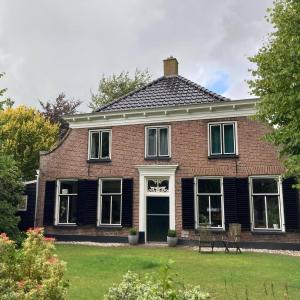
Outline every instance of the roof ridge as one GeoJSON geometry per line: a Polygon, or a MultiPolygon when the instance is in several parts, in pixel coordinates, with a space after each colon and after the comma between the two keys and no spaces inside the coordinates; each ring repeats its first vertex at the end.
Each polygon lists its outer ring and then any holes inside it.
{"type": "Polygon", "coordinates": [[[199,84],[188,79],[180,75],[177,75],[178,78],[191,85],[195,87],[203,92],[207,93],[216,98],[223,101],[230,101],[232,100],[228,98],[214,92],[204,87],[199,84]]]}
{"type": "Polygon", "coordinates": [[[104,105],[96,109],[95,112],[99,112],[108,107],[124,99],[129,96],[147,88],[156,83],[167,77],[164,76],[162,76],[148,83],[143,86],[132,91],[116,99],[111,102],[104,105]]]}

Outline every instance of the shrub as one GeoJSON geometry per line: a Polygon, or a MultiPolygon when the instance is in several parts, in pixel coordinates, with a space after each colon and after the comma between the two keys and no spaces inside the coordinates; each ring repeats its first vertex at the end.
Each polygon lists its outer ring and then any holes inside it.
{"type": "Polygon", "coordinates": [[[151,299],[160,300],[204,300],[210,298],[209,294],[202,291],[199,286],[188,288],[184,286],[181,282],[175,281],[169,273],[170,269],[170,262],[158,273],[148,274],[141,278],[138,274],[128,271],[123,277],[121,283],[110,288],[108,292],[104,297],[105,300],[153,300],[151,299]]]}
{"type": "Polygon", "coordinates": [[[15,243],[7,237],[4,233],[0,235],[0,299],[3,300],[60,300],[66,299],[67,289],[68,285],[64,278],[65,263],[59,260],[54,253],[55,249],[53,239],[45,238],[43,234],[43,229],[37,228],[28,231],[27,236],[20,249],[17,249],[15,243]]]}
{"type": "Polygon", "coordinates": [[[135,228],[130,228],[129,231],[129,235],[137,235],[137,229],[135,228]]]}
{"type": "Polygon", "coordinates": [[[173,230],[169,229],[168,232],[167,236],[170,237],[176,237],[177,235],[176,230],[173,230]]]}

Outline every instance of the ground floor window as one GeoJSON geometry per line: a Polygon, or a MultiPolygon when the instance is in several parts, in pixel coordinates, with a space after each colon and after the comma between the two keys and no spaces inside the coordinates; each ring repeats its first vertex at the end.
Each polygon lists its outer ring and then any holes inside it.
{"type": "Polygon", "coordinates": [[[222,178],[216,178],[200,177],[202,178],[197,178],[196,182],[197,200],[197,214],[198,224],[204,223],[208,223],[214,228],[220,228],[220,229],[224,227],[223,200],[222,178]]]}
{"type": "Polygon", "coordinates": [[[57,203],[56,208],[57,206],[57,222],[55,223],[62,224],[76,224],[77,220],[77,197],[78,193],[77,180],[59,180],[57,186],[58,192],[57,203]]]}
{"type": "Polygon", "coordinates": [[[263,229],[282,230],[282,222],[281,217],[282,213],[280,187],[280,182],[278,177],[251,177],[250,179],[252,218],[253,229],[263,229]]]}
{"type": "Polygon", "coordinates": [[[122,196],[122,179],[100,179],[99,185],[100,187],[100,225],[121,225],[121,218],[122,196]]]}

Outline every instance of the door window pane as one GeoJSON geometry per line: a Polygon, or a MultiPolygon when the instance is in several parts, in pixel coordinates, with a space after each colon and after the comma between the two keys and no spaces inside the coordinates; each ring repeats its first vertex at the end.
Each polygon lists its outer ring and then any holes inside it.
{"type": "Polygon", "coordinates": [[[214,125],[212,126],[211,127],[211,153],[214,154],[221,154],[221,126],[219,125],[214,125]]]}
{"type": "Polygon", "coordinates": [[[267,210],[268,222],[268,226],[269,228],[278,229],[280,228],[279,209],[278,200],[278,196],[266,196],[267,202],[267,210]]]}
{"type": "Polygon", "coordinates": [[[68,222],[71,223],[76,223],[77,219],[77,196],[69,196],[69,218],[68,222]]]}
{"type": "Polygon", "coordinates": [[[68,202],[68,196],[60,196],[60,200],[59,213],[59,223],[68,223],[67,218],[68,202]]]}
{"type": "Polygon", "coordinates": [[[220,179],[199,179],[198,182],[198,192],[201,193],[219,193],[221,192],[220,179]]]}
{"type": "Polygon", "coordinates": [[[114,224],[120,224],[121,222],[120,217],[121,219],[121,196],[119,195],[113,195],[112,198],[112,216],[111,223],[114,224]]]}
{"type": "Polygon", "coordinates": [[[156,150],[157,148],[157,130],[152,128],[150,129],[148,129],[148,155],[151,156],[156,156],[157,154],[156,150]]]}
{"type": "Polygon", "coordinates": [[[110,208],[111,196],[107,195],[103,195],[102,198],[102,211],[101,222],[104,224],[110,224],[110,208]]]}
{"type": "Polygon", "coordinates": [[[222,217],[221,200],[221,196],[219,195],[211,195],[210,198],[211,208],[210,206],[211,218],[211,226],[214,227],[222,227],[222,217]]]}
{"type": "Polygon", "coordinates": [[[109,136],[110,136],[109,132],[103,132],[105,131],[101,132],[101,136],[102,140],[101,139],[102,145],[102,149],[101,158],[109,158],[109,136]]]}
{"type": "Polygon", "coordinates": [[[121,180],[103,180],[102,183],[102,193],[121,193],[121,180]]]}
{"type": "Polygon", "coordinates": [[[199,223],[209,223],[209,196],[207,195],[200,195],[199,197],[198,195],[199,211],[199,223]]]}
{"type": "Polygon", "coordinates": [[[99,158],[99,140],[100,142],[99,134],[101,133],[97,132],[92,132],[91,135],[90,156],[90,158],[95,159],[99,158]]]}
{"type": "Polygon", "coordinates": [[[161,128],[160,131],[160,155],[167,156],[168,154],[168,128],[161,128]]]}
{"type": "Polygon", "coordinates": [[[232,124],[224,124],[224,153],[226,154],[230,154],[235,152],[234,147],[234,125],[232,124]]]}
{"type": "Polygon", "coordinates": [[[264,196],[253,196],[254,214],[254,227],[257,228],[266,228],[266,222],[265,205],[265,201],[264,196]]]}
{"type": "Polygon", "coordinates": [[[264,194],[271,193],[278,193],[278,187],[277,180],[273,178],[257,178],[253,179],[253,193],[266,193],[264,194]]]}

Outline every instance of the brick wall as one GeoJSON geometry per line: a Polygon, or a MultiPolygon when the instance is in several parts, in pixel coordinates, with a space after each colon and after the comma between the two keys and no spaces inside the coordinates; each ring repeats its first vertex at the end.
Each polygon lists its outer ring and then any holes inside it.
{"type": "Polygon", "coordinates": [[[278,158],[278,154],[275,148],[262,139],[266,129],[263,125],[245,117],[241,117],[220,120],[220,121],[231,120],[237,121],[239,158],[221,159],[208,159],[207,123],[214,120],[203,120],[171,122],[171,149],[172,159],[165,161],[144,160],[144,147],[145,125],[112,126],[112,162],[87,163],[88,151],[88,129],[72,129],[68,136],[60,146],[49,154],[41,156],[40,165],[40,176],[38,218],[38,224],[42,225],[45,181],[61,178],[96,179],[100,177],[132,177],[134,181],[134,199],[133,224],[138,228],[139,182],[139,176],[136,165],[157,164],[179,164],[176,174],[176,229],[180,232],[182,228],[181,205],[181,178],[203,175],[212,175],[242,177],[252,175],[281,174],[284,169],[278,158]]]}

